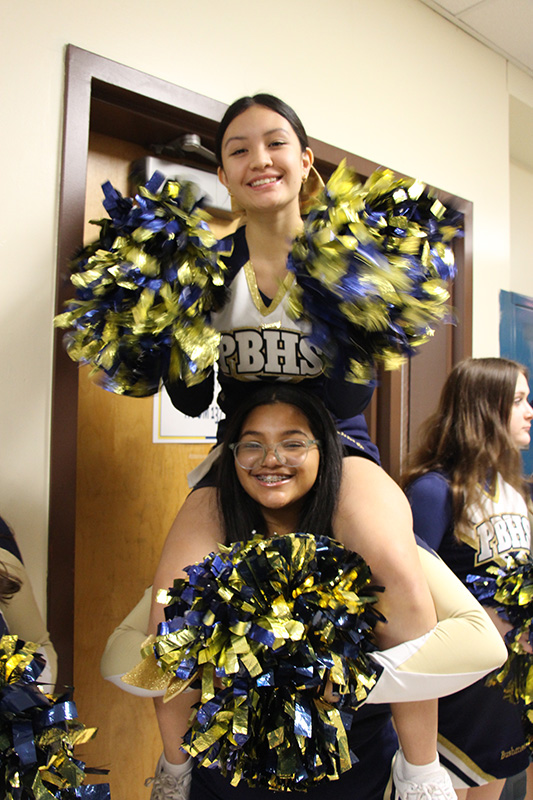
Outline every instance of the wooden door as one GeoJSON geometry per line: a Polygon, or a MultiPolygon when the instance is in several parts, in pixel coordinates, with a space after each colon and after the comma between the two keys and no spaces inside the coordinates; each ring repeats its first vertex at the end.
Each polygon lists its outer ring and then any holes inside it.
{"type": "MultiPolygon", "coordinates": [[[[99,662],[109,634],[134,606],[152,580],[166,534],[188,490],[185,476],[208,451],[210,445],[152,444],[152,398],[127,398],[109,393],[94,385],[85,367],[79,371],[78,409],[74,658],[75,697],[80,717],[87,724],[99,726],[98,735],[81,756],[89,765],[108,768],[113,800],[140,800],[150,795],[143,781],[152,774],[161,748],[152,701],[127,694],[100,677],[99,662]]],[[[108,179],[123,193],[128,193],[127,179],[129,162],[146,154],[139,146],[94,133],[90,140],[87,183],[86,220],[103,217],[101,182],[108,179]]],[[[97,228],[86,225],[85,241],[93,240],[97,228]]]]}

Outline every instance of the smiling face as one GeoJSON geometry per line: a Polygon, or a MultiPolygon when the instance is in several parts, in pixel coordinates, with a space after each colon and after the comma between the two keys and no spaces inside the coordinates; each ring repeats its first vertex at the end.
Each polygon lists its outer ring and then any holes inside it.
{"type": "MultiPolygon", "coordinates": [[[[262,464],[248,470],[242,468],[235,462],[236,475],[245,492],[259,504],[271,532],[283,533],[292,531],[298,522],[299,514],[304,498],[313,486],[317,478],[320,461],[320,450],[315,444],[309,448],[305,461],[298,468],[280,464],[271,448],[262,464]]],[[[297,407],[283,403],[255,407],[245,419],[239,437],[239,441],[255,441],[271,447],[281,441],[288,439],[306,440],[315,438],[305,415],[297,407]]]]}
{"type": "Polygon", "coordinates": [[[514,399],[509,422],[509,430],[512,440],[519,449],[524,449],[529,447],[530,441],[530,433],[531,421],[533,417],[533,408],[528,404],[529,388],[527,380],[524,374],[520,373],[517,380],[514,399]]]}
{"type": "Polygon", "coordinates": [[[297,136],[289,121],[275,111],[260,105],[254,105],[232,120],[225,132],[222,142],[222,166],[218,172],[220,180],[237,201],[247,212],[280,210],[288,207],[299,213],[298,199],[303,178],[307,176],[313,161],[312,152],[307,148],[303,152],[297,136]]]}

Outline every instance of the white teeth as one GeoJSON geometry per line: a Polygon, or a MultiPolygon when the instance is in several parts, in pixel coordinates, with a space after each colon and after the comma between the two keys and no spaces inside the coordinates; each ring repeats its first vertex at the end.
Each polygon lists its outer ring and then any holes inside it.
{"type": "Polygon", "coordinates": [[[277,181],[278,179],[277,177],[273,177],[271,178],[267,178],[258,180],[251,183],[251,186],[254,187],[272,183],[277,181]]]}
{"type": "Polygon", "coordinates": [[[272,484],[280,482],[286,479],[289,476],[285,476],[273,475],[264,476],[258,475],[258,479],[267,484],[272,484]]]}

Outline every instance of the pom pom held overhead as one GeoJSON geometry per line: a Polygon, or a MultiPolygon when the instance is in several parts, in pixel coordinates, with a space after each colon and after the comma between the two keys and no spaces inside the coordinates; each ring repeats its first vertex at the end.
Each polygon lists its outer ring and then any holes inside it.
{"type": "MultiPolygon", "coordinates": [[[[160,188],[162,177],[156,173],[134,198],[124,198],[109,184],[104,184],[104,205],[110,217],[99,221],[100,237],[73,259],[71,280],[77,295],[55,319],[56,326],[64,328],[67,351],[73,360],[90,365],[105,389],[133,396],[145,396],[157,392],[162,379],[182,379],[190,386],[204,379],[218,358],[220,334],[211,324],[210,313],[223,306],[227,295],[228,270],[224,259],[232,250],[232,238],[218,241],[208,227],[208,216],[201,210],[202,198],[193,184],[169,180],[160,188]]],[[[327,371],[353,381],[369,381],[377,365],[395,369],[433,334],[436,324],[450,318],[447,283],[455,275],[452,242],[460,234],[461,216],[441,203],[424,185],[414,180],[397,178],[388,170],[377,170],[363,186],[353,171],[341,163],[324,188],[307,206],[303,232],[296,237],[286,265],[297,277],[288,301],[291,316],[311,323],[311,341],[322,355],[327,371]]]]}

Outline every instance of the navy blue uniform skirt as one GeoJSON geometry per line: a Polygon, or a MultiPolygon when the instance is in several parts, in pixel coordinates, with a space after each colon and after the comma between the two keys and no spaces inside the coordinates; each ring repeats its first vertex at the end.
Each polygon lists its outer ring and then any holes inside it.
{"type": "Polygon", "coordinates": [[[278,792],[260,788],[249,788],[243,780],[235,787],[216,769],[194,768],[192,774],[190,800],[276,800],[301,797],[306,800],[381,800],[389,783],[392,758],[398,747],[397,738],[386,706],[364,706],[356,715],[349,737],[350,747],[359,760],[350,770],[342,774],[338,780],[320,782],[306,792],[278,792]]]}
{"type": "Polygon", "coordinates": [[[529,763],[530,757],[521,720],[520,708],[504,699],[500,686],[487,687],[483,679],[461,691],[439,700],[439,741],[438,748],[441,762],[461,781],[464,787],[479,785],[491,780],[510,777],[526,769],[529,763]]]}

